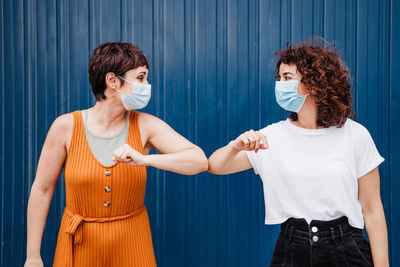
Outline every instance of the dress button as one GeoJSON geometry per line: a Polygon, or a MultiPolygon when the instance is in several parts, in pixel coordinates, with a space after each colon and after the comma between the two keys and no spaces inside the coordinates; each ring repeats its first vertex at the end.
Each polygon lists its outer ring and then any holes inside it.
{"type": "Polygon", "coordinates": [[[106,176],[108,176],[112,173],[111,172],[110,170],[106,170],[105,173],[106,176]]]}
{"type": "Polygon", "coordinates": [[[313,236],[313,238],[312,238],[314,242],[317,242],[319,240],[318,236],[313,236]]]}
{"type": "Polygon", "coordinates": [[[106,188],[105,186],[105,192],[107,192],[107,193],[111,191],[111,189],[108,185],[106,188]]]}
{"type": "Polygon", "coordinates": [[[108,201],[107,200],[104,204],[105,207],[109,207],[110,206],[110,202],[108,201]]]}
{"type": "Polygon", "coordinates": [[[318,230],[319,229],[315,226],[314,226],[311,228],[312,232],[316,233],[318,230]]]}

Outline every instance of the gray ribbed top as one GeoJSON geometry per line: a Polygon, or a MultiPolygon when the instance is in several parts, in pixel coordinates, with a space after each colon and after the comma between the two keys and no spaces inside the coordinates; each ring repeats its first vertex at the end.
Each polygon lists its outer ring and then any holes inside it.
{"type": "Polygon", "coordinates": [[[114,136],[110,137],[99,137],[93,134],[87,127],[87,123],[88,111],[86,111],[84,121],[84,127],[87,140],[92,153],[97,160],[103,165],[108,167],[113,165],[116,163],[112,159],[113,155],[113,151],[120,147],[127,142],[128,133],[129,129],[129,123],[127,114],[125,114],[125,124],[123,129],[119,133],[114,136]]]}

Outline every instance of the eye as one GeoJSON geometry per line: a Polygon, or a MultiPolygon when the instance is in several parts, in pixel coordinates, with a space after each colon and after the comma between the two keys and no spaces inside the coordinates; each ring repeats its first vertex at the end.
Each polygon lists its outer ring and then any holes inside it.
{"type": "Polygon", "coordinates": [[[143,76],[139,76],[137,79],[141,81],[143,81],[144,77],[143,76]]]}
{"type": "Polygon", "coordinates": [[[286,81],[291,80],[291,77],[285,76],[284,79],[286,81]]]}

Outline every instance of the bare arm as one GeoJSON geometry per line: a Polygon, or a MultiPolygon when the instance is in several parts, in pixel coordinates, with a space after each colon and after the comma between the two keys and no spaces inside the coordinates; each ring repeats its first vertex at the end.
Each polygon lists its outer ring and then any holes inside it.
{"type": "Polygon", "coordinates": [[[222,175],[234,173],[246,170],[252,167],[246,154],[246,150],[251,151],[249,150],[267,149],[268,147],[267,141],[265,135],[257,131],[257,132],[251,130],[244,133],[224,147],[220,148],[211,155],[209,159],[209,171],[210,173],[222,175]]]}
{"type": "Polygon", "coordinates": [[[145,138],[146,147],[150,146],[162,154],[143,155],[136,151],[127,144],[120,148],[114,151],[114,161],[124,162],[133,165],[142,165],[149,166],[185,175],[192,175],[208,170],[208,162],[204,153],[200,148],[189,141],[175,131],[167,124],[163,121],[151,115],[140,112],[139,123],[141,130],[142,139],[145,138]]]}
{"type": "Polygon", "coordinates": [[[385,217],[380,195],[379,169],[378,167],[373,170],[359,179],[358,182],[359,194],[359,198],[361,205],[367,233],[370,242],[374,265],[377,267],[385,267],[389,266],[388,247],[388,242],[387,229],[385,217]]]}
{"type": "Polygon", "coordinates": [[[35,179],[32,185],[31,191],[28,203],[27,220],[27,260],[24,266],[41,266],[40,251],[43,232],[51,200],[66,157],[66,137],[72,130],[73,119],[71,114],[66,114],[56,119],[49,131],[44,144],[42,150],[38,165],[35,179]]]}

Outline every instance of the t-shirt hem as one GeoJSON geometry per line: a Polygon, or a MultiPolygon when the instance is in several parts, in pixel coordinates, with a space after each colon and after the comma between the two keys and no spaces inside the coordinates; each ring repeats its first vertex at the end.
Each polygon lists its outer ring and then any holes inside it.
{"type": "MultiPolygon", "coordinates": [[[[271,219],[265,219],[265,225],[275,225],[284,223],[287,220],[292,217],[288,216],[290,217],[283,218],[271,219]]],[[[365,225],[365,223],[363,223],[360,225],[350,223],[350,219],[349,222],[349,224],[354,227],[360,229],[364,229],[365,225]]]]}
{"type": "Polygon", "coordinates": [[[282,224],[284,222],[291,217],[286,217],[288,218],[274,219],[265,219],[265,224],[268,225],[282,224]]]}
{"type": "Polygon", "coordinates": [[[359,173],[357,179],[358,177],[358,179],[362,177],[374,169],[382,163],[385,159],[382,157],[379,158],[372,163],[366,168],[365,168],[360,172],[359,173]]]}

